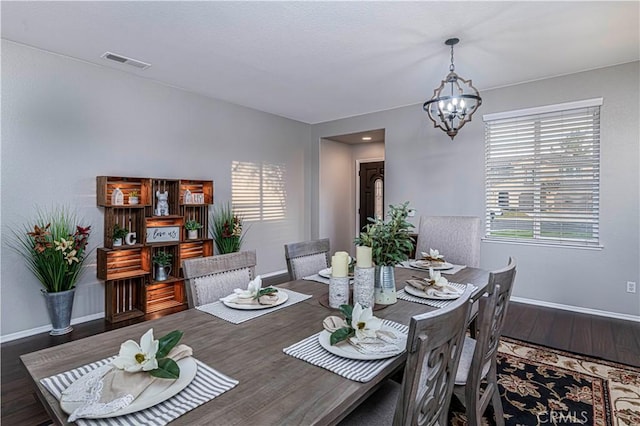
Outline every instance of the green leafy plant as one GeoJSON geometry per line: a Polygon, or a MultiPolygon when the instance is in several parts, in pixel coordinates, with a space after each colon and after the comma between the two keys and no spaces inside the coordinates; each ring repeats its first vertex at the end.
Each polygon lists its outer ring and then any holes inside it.
{"type": "Polygon", "coordinates": [[[172,260],[173,256],[172,254],[165,251],[158,251],[158,252],[154,254],[152,259],[153,263],[157,264],[161,266],[167,266],[171,265],[172,260]]]}
{"type": "Polygon", "coordinates": [[[121,239],[126,237],[129,232],[128,229],[125,228],[116,223],[113,228],[113,230],[112,235],[113,239],[121,239]]]}
{"type": "Polygon", "coordinates": [[[91,226],[82,226],[75,213],[64,207],[55,207],[49,210],[38,209],[36,217],[30,224],[13,230],[8,245],[25,259],[28,269],[33,273],[43,286],[43,291],[50,293],[70,290],[74,288],[83,270],[83,265],[88,253],[87,247],[91,226]]]}
{"type": "Polygon", "coordinates": [[[228,203],[214,209],[213,216],[210,222],[210,231],[214,238],[215,244],[219,254],[231,253],[240,251],[245,235],[245,231],[242,217],[234,212],[230,204],[228,203]]]}
{"type": "Polygon", "coordinates": [[[139,197],[139,192],[136,190],[131,190],[129,193],[129,197],[137,197],[135,198],[139,197]]]}
{"type": "Polygon", "coordinates": [[[203,226],[198,221],[194,220],[187,220],[184,226],[185,226],[185,229],[190,230],[197,230],[202,228],[203,226]]]}
{"type": "Polygon", "coordinates": [[[410,235],[410,230],[415,227],[406,220],[409,212],[408,206],[409,202],[398,205],[390,205],[388,216],[389,220],[385,222],[381,219],[368,218],[369,222],[365,229],[354,241],[356,245],[372,247],[372,259],[377,266],[394,266],[408,259],[408,255],[414,249],[414,240],[410,235]]]}

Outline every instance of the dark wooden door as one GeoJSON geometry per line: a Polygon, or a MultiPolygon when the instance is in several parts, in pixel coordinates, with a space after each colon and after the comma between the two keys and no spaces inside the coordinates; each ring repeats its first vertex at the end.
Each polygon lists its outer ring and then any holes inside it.
{"type": "Polygon", "coordinates": [[[378,190],[382,198],[379,203],[380,211],[380,215],[384,214],[384,161],[361,163],[359,173],[360,181],[359,185],[360,191],[359,225],[361,229],[369,223],[367,217],[375,217],[376,197],[376,180],[378,183],[378,190]]]}

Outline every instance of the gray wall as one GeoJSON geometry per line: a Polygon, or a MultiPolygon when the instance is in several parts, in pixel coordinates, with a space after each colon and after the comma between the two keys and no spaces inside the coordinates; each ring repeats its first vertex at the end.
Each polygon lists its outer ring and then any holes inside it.
{"type": "MultiPolygon", "coordinates": [[[[251,222],[244,249],[257,249],[257,273],[286,270],[283,245],[287,242],[308,239],[309,233],[307,179],[312,164],[308,158],[310,126],[302,123],[189,93],[142,79],[113,69],[93,65],[8,42],[2,41],[2,183],[1,336],[48,325],[49,321],[39,283],[27,270],[22,260],[4,246],[8,227],[23,223],[32,216],[35,205],[48,206],[58,202],[76,207],[92,226],[91,246],[102,246],[103,210],[96,206],[95,179],[98,175],[207,179],[214,180],[216,202],[226,202],[231,196],[231,161],[266,162],[284,165],[286,170],[286,219],[276,222],[251,222]]],[[[104,309],[104,284],[96,278],[94,254],[88,261],[90,266],[78,286],[73,314],[74,318],[99,315],[104,309]]]]}
{"type": "Polygon", "coordinates": [[[384,159],[384,142],[369,143],[347,144],[324,139],[320,143],[319,170],[320,189],[319,194],[319,238],[330,238],[332,252],[339,251],[346,251],[355,256],[355,248],[353,242],[356,235],[356,204],[358,180],[356,166],[356,160],[384,159]]]}
{"type": "MultiPolygon", "coordinates": [[[[547,302],[626,315],[640,315],[640,294],[625,293],[626,281],[640,282],[640,196],[639,107],[640,103],[639,62],[627,64],[482,92],[483,104],[470,123],[465,126],[453,142],[444,132],[432,127],[420,105],[412,106],[314,125],[312,129],[312,139],[317,145],[321,137],[350,133],[373,128],[385,128],[385,176],[386,204],[408,201],[418,210],[414,222],[417,226],[420,215],[471,215],[484,217],[484,139],[483,114],[599,97],[605,98],[601,113],[601,235],[602,251],[483,242],[481,267],[492,269],[505,265],[509,256],[516,256],[518,263],[518,273],[513,296],[547,302]]],[[[312,177],[311,191],[319,191],[318,176],[312,177]]],[[[318,230],[318,216],[312,216],[312,235],[318,230]]],[[[317,149],[311,153],[318,155],[317,149]]]]}

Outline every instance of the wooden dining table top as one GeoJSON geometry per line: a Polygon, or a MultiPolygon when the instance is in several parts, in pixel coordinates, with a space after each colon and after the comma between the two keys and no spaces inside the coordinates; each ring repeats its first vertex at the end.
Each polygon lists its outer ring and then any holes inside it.
{"type": "MultiPolygon", "coordinates": [[[[192,347],[195,358],[224,374],[239,381],[238,386],[172,421],[172,425],[204,424],[219,425],[290,425],[336,424],[372,393],[380,383],[402,367],[406,358],[406,353],[399,355],[375,378],[365,383],[353,381],[284,353],[284,349],[322,330],[322,320],[329,315],[339,315],[338,311],[323,307],[318,300],[328,293],[328,285],[308,280],[295,280],[277,286],[314,296],[308,299],[239,324],[233,324],[195,308],[24,355],[20,357],[36,386],[38,396],[54,421],[65,425],[68,415],[61,410],[58,400],[42,386],[39,380],[117,354],[121,343],[129,339],[138,340],[148,329],[153,328],[155,336],[162,336],[174,330],[185,332],[181,342],[192,347]]],[[[399,300],[398,302],[375,312],[375,316],[408,325],[412,316],[437,309],[426,305],[399,300]]],[[[484,292],[489,272],[474,268],[466,268],[453,275],[446,275],[450,282],[471,283],[478,286],[477,294],[484,292]]],[[[427,275],[426,271],[395,268],[397,290],[404,288],[404,282],[414,276],[423,277],[427,275]]]]}

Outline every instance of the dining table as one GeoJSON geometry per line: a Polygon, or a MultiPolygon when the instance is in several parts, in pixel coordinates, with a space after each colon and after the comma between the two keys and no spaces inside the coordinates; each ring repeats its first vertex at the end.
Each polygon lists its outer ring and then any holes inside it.
{"type": "MultiPolygon", "coordinates": [[[[396,356],[374,377],[365,382],[351,380],[333,372],[287,354],[282,350],[323,330],[323,320],[330,315],[340,315],[339,311],[330,308],[320,302],[327,297],[329,285],[303,279],[278,284],[277,287],[313,296],[281,309],[273,310],[255,318],[236,324],[193,308],[156,319],[139,323],[24,355],[20,357],[35,385],[36,393],[55,424],[68,424],[68,414],[63,411],[58,400],[42,383],[42,379],[118,354],[120,344],[129,339],[137,340],[152,327],[155,336],[162,336],[174,330],[184,331],[181,342],[193,348],[193,357],[223,374],[238,381],[234,387],[171,421],[171,425],[328,425],[338,423],[378,388],[380,384],[402,369],[406,359],[406,351],[396,356]]],[[[439,308],[400,299],[395,303],[374,311],[375,316],[408,326],[412,316],[432,311],[439,308]]],[[[472,298],[484,293],[489,273],[482,269],[466,267],[447,277],[450,282],[472,284],[477,287],[472,298]]],[[[417,277],[428,277],[428,271],[409,268],[395,267],[395,278],[397,290],[404,288],[406,280],[417,277]]]]}

